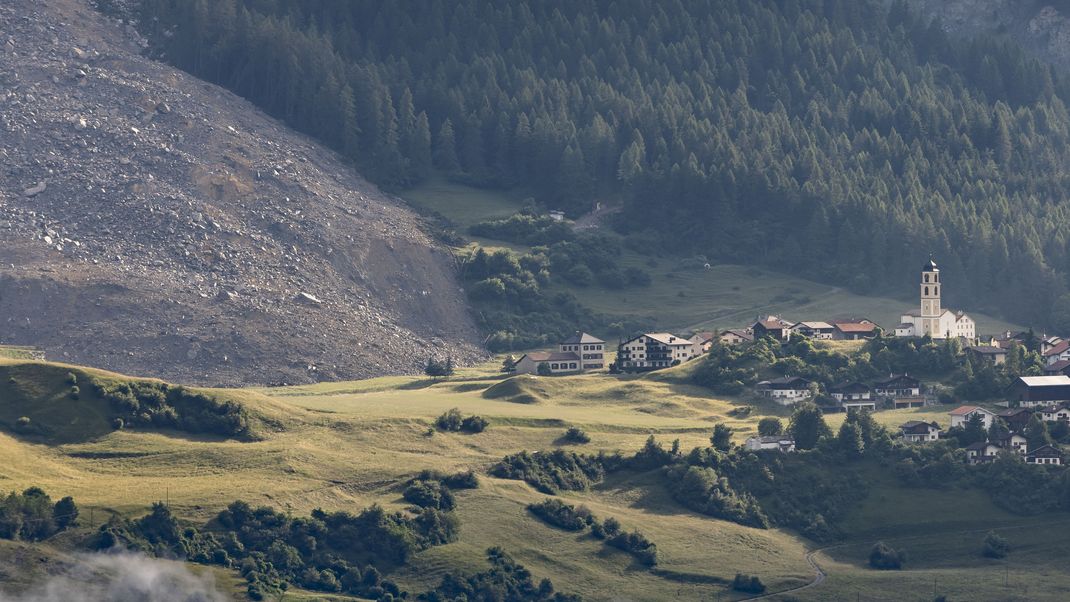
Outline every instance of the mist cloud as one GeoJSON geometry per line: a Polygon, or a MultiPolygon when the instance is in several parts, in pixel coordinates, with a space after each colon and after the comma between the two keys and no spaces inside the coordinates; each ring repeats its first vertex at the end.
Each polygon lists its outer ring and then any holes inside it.
{"type": "Polygon", "coordinates": [[[78,556],[78,562],[60,574],[48,577],[46,581],[19,595],[0,593],[0,602],[229,602],[229,597],[217,591],[212,573],[196,574],[180,563],[154,559],[140,554],[124,553],[93,554],[78,556]]]}

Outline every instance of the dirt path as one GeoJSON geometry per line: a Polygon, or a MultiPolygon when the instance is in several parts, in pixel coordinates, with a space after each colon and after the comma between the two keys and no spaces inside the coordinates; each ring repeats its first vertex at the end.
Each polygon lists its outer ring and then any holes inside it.
{"type": "MultiPolygon", "coordinates": [[[[814,571],[815,577],[813,581],[803,585],[778,591],[747,598],[741,598],[735,602],[741,602],[759,600],[767,600],[780,596],[794,593],[819,586],[826,580],[828,573],[817,563],[815,556],[819,553],[842,547],[875,543],[879,540],[861,539],[863,540],[844,542],[816,549],[806,554],[805,559],[814,571]]],[[[1022,524],[999,527],[988,526],[980,528],[974,528],[948,532],[940,535],[961,535],[977,533],[986,533],[990,531],[1005,531],[1018,529],[1031,528],[1044,525],[1053,525],[1070,523],[1070,519],[1054,522],[1022,524]]],[[[934,536],[931,534],[891,538],[885,538],[881,541],[892,542],[899,542],[926,538],[934,536]]]]}

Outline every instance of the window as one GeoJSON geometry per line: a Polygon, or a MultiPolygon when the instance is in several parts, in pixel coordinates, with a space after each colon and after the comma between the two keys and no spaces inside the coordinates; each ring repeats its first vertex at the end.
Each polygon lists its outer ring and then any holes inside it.
{"type": "Polygon", "coordinates": [[[925,275],[924,273],[924,282],[927,283],[930,281],[930,276],[927,272],[925,275]]]}
{"type": "Polygon", "coordinates": [[[574,363],[570,363],[570,367],[571,369],[575,369],[577,368],[577,364],[573,362],[574,363]]]}
{"type": "Polygon", "coordinates": [[[555,370],[559,368],[559,364],[555,363],[551,364],[551,369],[553,369],[555,370]]]}
{"type": "Polygon", "coordinates": [[[925,287],[924,288],[924,295],[927,296],[929,295],[929,287],[927,286],[925,287]]]}

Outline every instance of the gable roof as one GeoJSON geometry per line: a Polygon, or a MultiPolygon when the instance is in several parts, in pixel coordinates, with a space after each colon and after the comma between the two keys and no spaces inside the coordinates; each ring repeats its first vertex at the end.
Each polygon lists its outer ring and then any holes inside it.
{"type": "Polygon", "coordinates": [[[727,334],[731,334],[746,340],[753,340],[753,335],[744,329],[726,329],[720,334],[723,336],[727,334]]]}
{"type": "Polygon", "coordinates": [[[792,328],[797,328],[802,327],[816,330],[825,329],[834,329],[833,325],[826,322],[820,321],[803,321],[795,324],[792,328]]]}
{"type": "Polygon", "coordinates": [[[845,333],[862,333],[874,331],[877,327],[877,325],[871,322],[865,321],[866,322],[861,321],[857,322],[837,322],[833,324],[835,328],[845,333]]]}
{"type": "Polygon", "coordinates": [[[836,392],[852,390],[862,390],[869,391],[870,387],[863,383],[856,381],[845,381],[829,387],[829,392],[836,392]]]}
{"type": "Polygon", "coordinates": [[[1062,457],[1063,453],[1060,449],[1049,444],[1045,444],[1030,451],[1025,455],[1036,457],[1036,456],[1051,457],[1062,457]]]}
{"type": "Polygon", "coordinates": [[[692,343],[689,339],[677,336],[670,333],[666,333],[646,333],[646,336],[658,342],[666,345],[675,346],[691,345],[692,343]]]}
{"type": "Polygon", "coordinates": [[[759,325],[769,330],[778,330],[792,327],[790,323],[776,316],[768,316],[765,318],[759,319],[752,325],[757,326],[759,325]]]}
{"type": "Polygon", "coordinates": [[[1056,344],[1043,353],[1042,355],[1047,357],[1050,356],[1059,355],[1067,351],[1070,347],[1070,341],[1065,340],[1056,344]]]}
{"type": "Polygon", "coordinates": [[[968,347],[969,351],[984,355],[1006,355],[1008,350],[998,347],[981,345],[968,347]]]}
{"type": "Polygon", "coordinates": [[[1044,368],[1044,372],[1055,373],[1059,373],[1063,372],[1068,368],[1070,368],[1070,358],[1065,360],[1060,360],[1049,365],[1044,368]]]}
{"type": "Polygon", "coordinates": [[[811,381],[802,377],[794,376],[787,376],[764,381],[757,384],[763,386],[767,386],[775,388],[807,387],[811,381]]]}
{"type": "Polygon", "coordinates": [[[549,361],[579,361],[580,359],[576,353],[572,352],[558,352],[531,352],[521,356],[520,360],[527,358],[537,363],[549,361]]]}
{"type": "Polygon", "coordinates": [[[604,341],[585,332],[579,332],[562,341],[561,344],[604,344],[604,341]]]}
{"type": "Polygon", "coordinates": [[[888,378],[875,381],[875,385],[879,386],[882,385],[886,385],[895,382],[895,381],[905,379],[914,383],[918,383],[920,386],[920,380],[913,377],[908,374],[898,374],[900,375],[894,374],[890,375],[888,378]]]}
{"type": "Polygon", "coordinates": [[[955,416],[966,416],[976,411],[995,416],[992,412],[982,407],[969,405],[964,405],[950,411],[948,415],[955,416]]]}
{"type": "Polygon", "coordinates": [[[1029,376],[1019,377],[1019,381],[1029,387],[1070,386],[1070,376],[1064,375],[1054,375],[1050,376],[1029,376]]]}
{"type": "Polygon", "coordinates": [[[936,422],[929,423],[922,421],[911,420],[903,424],[899,427],[904,434],[929,434],[931,429],[941,430],[939,426],[936,422]]]}

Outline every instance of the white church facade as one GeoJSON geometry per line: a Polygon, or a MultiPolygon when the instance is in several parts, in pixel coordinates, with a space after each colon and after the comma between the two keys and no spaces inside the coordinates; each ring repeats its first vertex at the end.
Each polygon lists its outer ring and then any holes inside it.
{"type": "Polygon", "coordinates": [[[972,340],[976,338],[976,328],[974,320],[962,311],[956,312],[941,307],[941,293],[940,270],[931,258],[922,268],[920,288],[920,310],[914,310],[903,314],[895,332],[896,337],[922,337],[927,335],[934,339],[943,339],[960,337],[972,340]]]}

